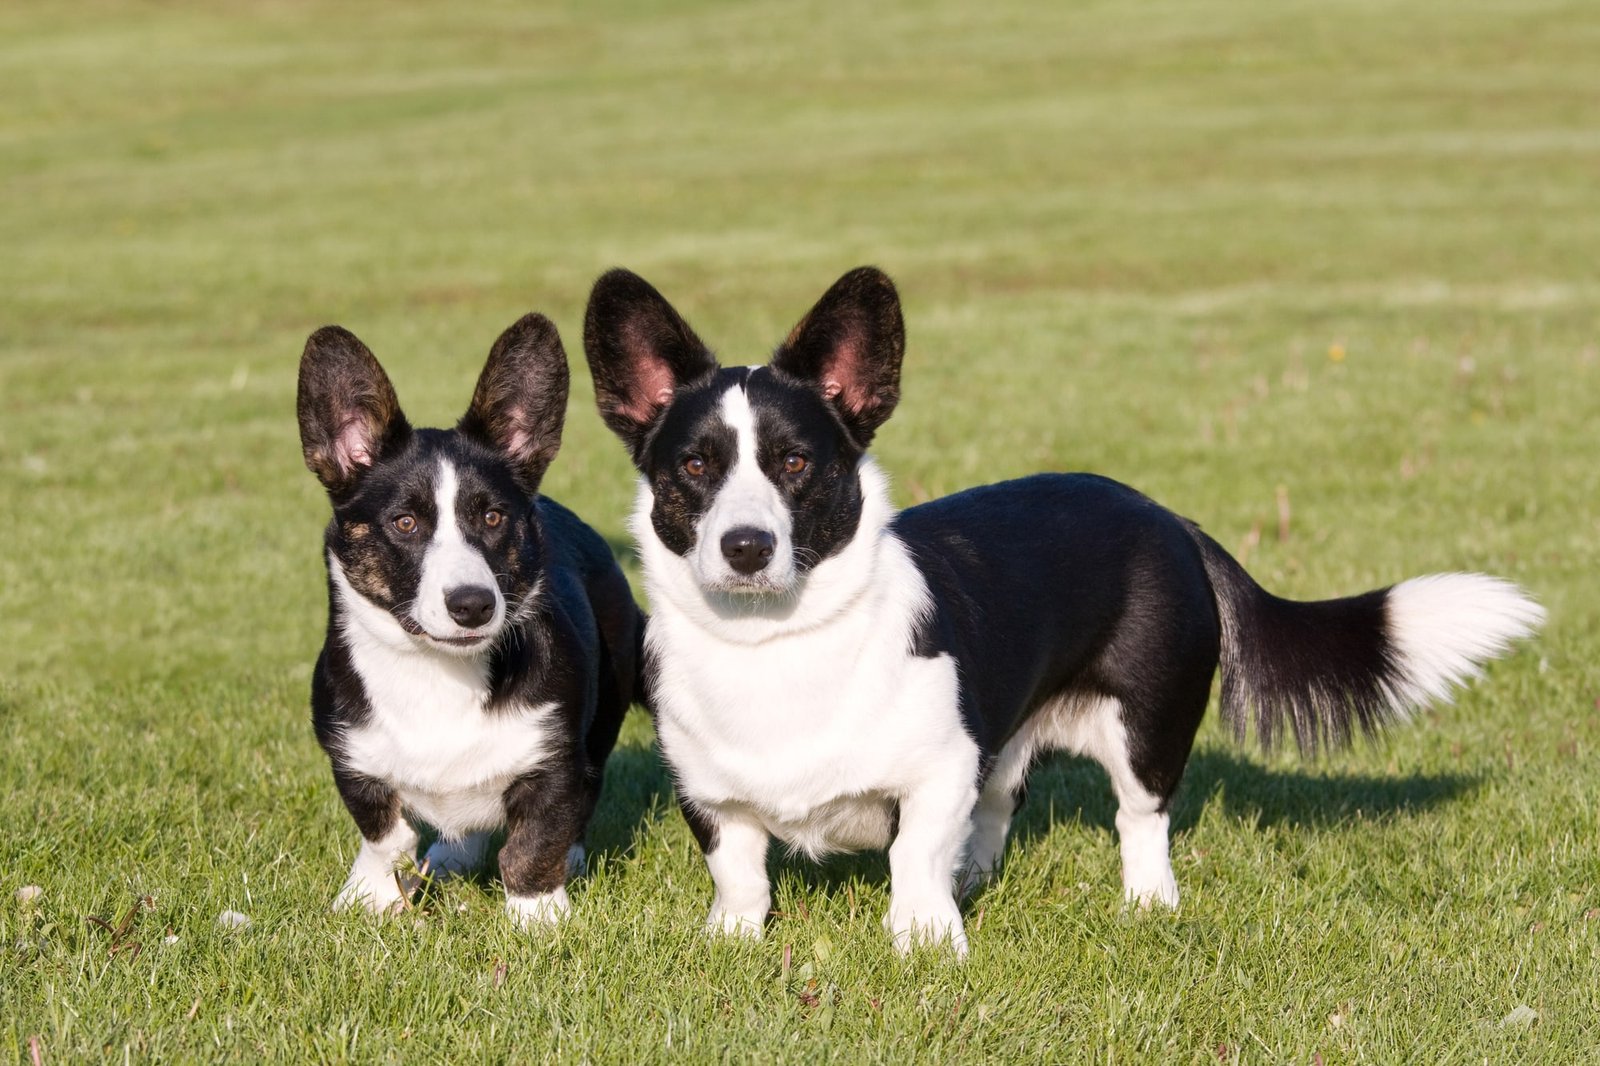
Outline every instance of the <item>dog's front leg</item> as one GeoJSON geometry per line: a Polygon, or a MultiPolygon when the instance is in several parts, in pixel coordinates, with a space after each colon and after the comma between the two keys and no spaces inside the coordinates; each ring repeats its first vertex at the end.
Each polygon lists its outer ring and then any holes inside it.
{"type": "Polygon", "coordinates": [[[905,953],[916,943],[948,943],[958,956],[966,955],[967,941],[954,892],[954,877],[965,848],[977,792],[973,773],[962,771],[931,780],[900,800],[898,832],[889,851],[891,878],[891,902],[885,922],[897,950],[905,953]]]}
{"type": "Polygon", "coordinates": [[[507,839],[499,855],[500,873],[507,893],[506,910],[515,925],[524,929],[558,924],[571,910],[565,886],[569,868],[569,853],[579,844],[595,802],[583,772],[565,766],[529,774],[515,781],[506,791],[507,839]]]}
{"type": "Polygon", "coordinates": [[[714,885],[715,893],[706,925],[713,933],[739,935],[760,938],[771,907],[771,897],[766,862],[770,838],[764,826],[749,815],[724,809],[708,810],[683,801],[682,808],[701,847],[714,885]]]}
{"type": "Polygon", "coordinates": [[[403,815],[398,796],[379,780],[335,767],[335,779],[340,795],[362,834],[362,842],[346,882],[336,897],[333,906],[336,911],[359,905],[375,913],[389,913],[399,910],[415,886],[415,880],[397,871],[397,866],[407,859],[414,860],[419,835],[403,815]]]}

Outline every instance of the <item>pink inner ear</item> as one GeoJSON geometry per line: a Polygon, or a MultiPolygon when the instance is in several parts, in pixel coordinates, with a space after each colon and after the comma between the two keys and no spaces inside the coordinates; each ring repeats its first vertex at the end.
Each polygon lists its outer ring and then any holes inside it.
{"type": "Polygon", "coordinates": [[[371,434],[365,420],[358,415],[347,419],[341,424],[334,443],[335,459],[342,473],[348,474],[358,467],[371,466],[371,434]]]}
{"type": "Polygon", "coordinates": [[[532,435],[520,427],[514,429],[508,434],[504,446],[507,453],[513,456],[520,458],[528,455],[531,450],[532,435]]]}
{"type": "Polygon", "coordinates": [[[830,400],[841,397],[845,406],[853,412],[860,412],[867,404],[869,397],[864,393],[859,374],[859,363],[861,348],[859,336],[852,330],[838,342],[828,359],[822,389],[824,397],[830,400]]]}
{"type": "Polygon", "coordinates": [[[676,389],[676,382],[670,369],[665,362],[645,354],[636,354],[634,365],[637,375],[632,384],[626,402],[617,404],[613,409],[619,415],[633,422],[644,423],[653,419],[660,409],[670,402],[676,389]]]}
{"type": "Polygon", "coordinates": [[[501,445],[506,453],[520,459],[529,454],[532,435],[527,427],[528,411],[524,405],[514,405],[505,413],[505,421],[509,429],[501,445]]]}

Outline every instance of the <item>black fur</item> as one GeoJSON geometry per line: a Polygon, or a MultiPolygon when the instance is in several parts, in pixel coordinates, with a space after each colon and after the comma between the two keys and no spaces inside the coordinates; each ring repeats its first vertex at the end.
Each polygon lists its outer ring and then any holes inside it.
{"type": "Polygon", "coordinates": [[[505,455],[522,489],[531,495],[537,492],[542,476],[559,449],[564,422],[570,374],[556,327],[544,316],[530,313],[506,330],[496,342],[478,382],[469,408],[456,429],[505,455]]]}
{"type": "MultiPolygon", "coordinates": [[[[547,892],[564,882],[567,848],[581,840],[600,790],[602,771],[635,690],[644,619],[607,543],[570,511],[533,493],[558,447],[567,393],[566,357],[555,329],[543,316],[529,315],[504,332],[492,351],[467,412],[455,430],[410,429],[382,367],[359,340],[336,326],[312,334],[301,361],[298,409],[306,463],[328,489],[333,509],[324,544],[359,594],[387,611],[413,636],[421,631],[406,609],[416,596],[423,552],[438,522],[458,522],[468,543],[482,554],[499,585],[510,620],[488,651],[489,709],[557,703],[550,749],[504,792],[507,838],[499,859],[506,890],[519,896],[547,892]],[[437,515],[432,479],[442,457],[448,459],[458,475],[457,515],[437,515]],[[397,513],[417,523],[409,534],[396,529],[397,513]],[[505,515],[495,527],[480,519],[490,510],[505,515]]],[[[376,842],[405,815],[393,785],[352,769],[340,738],[373,714],[364,682],[353,664],[331,573],[328,630],[312,681],[312,723],[330,762],[339,792],[363,836],[376,842]]]]}
{"type": "Polygon", "coordinates": [[[794,329],[765,372],[721,367],[679,314],[647,282],[624,270],[611,270],[597,281],[586,315],[585,345],[602,417],[625,442],[639,470],[650,478],[655,500],[651,524],[667,548],[682,555],[693,546],[694,532],[733,463],[736,440],[721,419],[719,405],[728,388],[744,388],[756,413],[760,468],[789,502],[799,566],[805,570],[838,551],[855,534],[863,502],[854,469],[874,431],[896,406],[904,331],[892,282],[878,270],[864,266],[842,277],[794,329]],[[808,461],[799,475],[785,472],[785,460],[797,452],[808,461]],[[693,476],[684,467],[690,457],[705,462],[704,472],[693,476]],[[671,401],[657,402],[663,388],[671,401]]]}
{"type": "Polygon", "coordinates": [[[677,389],[705,382],[717,369],[713,356],[673,307],[648,282],[628,270],[615,269],[603,275],[594,286],[586,312],[584,342],[593,377],[599,411],[606,424],[621,437],[636,461],[677,389]]]}
{"type": "Polygon", "coordinates": [[[887,275],[873,267],[860,267],[842,276],[795,327],[771,359],[772,370],[809,385],[827,400],[859,450],[864,450],[898,403],[900,370],[905,346],[904,326],[897,291],[887,275]]]}
{"type": "Polygon", "coordinates": [[[680,555],[691,547],[694,526],[725,479],[734,462],[736,445],[733,432],[721,421],[717,408],[724,390],[747,373],[742,369],[716,371],[712,376],[684,388],[672,406],[672,418],[661,419],[642,445],[641,468],[649,471],[657,503],[652,514],[652,524],[666,545],[680,555]],[[696,457],[706,465],[702,474],[693,477],[685,470],[685,461],[696,457]]]}
{"type": "Polygon", "coordinates": [[[1205,707],[1220,648],[1220,624],[1200,552],[1180,519],[1127,487],[1092,475],[1038,475],[954,494],[901,512],[891,528],[910,547],[933,595],[934,610],[915,638],[917,655],[951,654],[959,664],[963,720],[987,760],[992,760],[1029,715],[1052,700],[1112,696],[1122,704],[1133,770],[1150,793],[1169,799],[1177,785],[1205,707]]]}
{"type": "Polygon", "coordinates": [[[1287,724],[1302,752],[1347,743],[1356,731],[1374,732],[1394,716],[1402,666],[1387,637],[1386,588],[1336,600],[1297,603],[1268,594],[1202,530],[1124,485],[1089,474],[1041,474],[958,493],[899,513],[892,528],[912,550],[933,594],[935,609],[914,638],[917,655],[951,654],[961,665],[963,719],[985,755],[992,758],[1032,712],[1051,701],[1081,696],[1110,696],[1121,703],[1133,770],[1150,793],[1170,800],[1185,766],[1220,661],[1223,717],[1242,742],[1253,714],[1258,738],[1266,749],[1275,745],[1287,724]]]}
{"type": "Polygon", "coordinates": [[[756,421],[759,464],[787,501],[793,524],[791,533],[803,570],[831,556],[849,542],[858,527],[863,501],[855,468],[863,452],[856,442],[865,431],[859,423],[852,431],[832,416],[834,408],[814,390],[782,373],[750,373],[745,386],[756,421]],[[784,473],[785,457],[798,453],[808,458],[806,469],[797,476],[784,473]]]}
{"type": "MultiPolygon", "coordinates": [[[[1287,726],[1303,750],[1345,742],[1358,730],[1373,731],[1393,715],[1399,663],[1387,639],[1384,590],[1321,603],[1296,603],[1269,595],[1197,527],[1124,485],[1093,475],[1045,474],[970,490],[903,511],[891,529],[909,546],[932,594],[934,609],[914,636],[912,654],[952,656],[959,665],[963,720],[989,765],[1029,716],[1053,701],[1112,696],[1121,706],[1133,771],[1149,792],[1169,801],[1181,777],[1220,662],[1224,716],[1242,739],[1253,708],[1260,741],[1270,748],[1287,726]]],[[[856,463],[897,402],[905,333],[894,286],[880,271],[862,267],[837,281],[777,350],[767,371],[718,370],[703,344],[654,289],[625,271],[603,276],[589,307],[586,348],[603,412],[655,489],[654,529],[667,546],[681,555],[693,547],[695,525],[714,497],[734,445],[716,411],[726,388],[745,387],[756,419],[762,467],[789,500],[799,555],[812,565],[839,550],[856,532],[862,508],[856,463]],[[650,376],[674,389],[666,401],[629,405],[629,382],[650,376]],[[781,457],[796,451],[812,458],[806,479],[785,482],[781,457]],[[704,459],[708,473],[690,478],[681,467],[688,455],[704,459]],[[632,346],[608,338],[635,337],[632,346]]]]}
{"type": "Polygon", "coordinates": [[[1260,744],[1269,749],[1277,745],[1286,723],[1302,753],[1347,744],[1357,730],[1372,735],[1396,716],[1393,689],[1404,668],[1388,638],[1387,587],[1350,597],[1311,602],[1288,601],[1266,592],[1211,538],[1191,525],[1219,604],[1223,633],[1221,714],[1239,742],[1244,740],[1253,719],[1260,744]]]}
{"type": "Polygon", "coordinates": [[[326,326],[310,335],[302,356],[297,403],[297,413],[305,463],[336,500],[352,489],[362,468],[403,446],[412,432],[400,409],[394,390],[370,350],[350,332],[338,326],[326,326]]]}

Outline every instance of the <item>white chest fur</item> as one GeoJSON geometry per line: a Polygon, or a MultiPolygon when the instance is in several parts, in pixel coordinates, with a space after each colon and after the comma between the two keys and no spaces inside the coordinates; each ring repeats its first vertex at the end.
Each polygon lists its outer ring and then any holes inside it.
{"type": "Polygon", "coordinates": [[[976,762],[976,746],[961,725],[955,662],[948,657],[920,658],[910,652],[915,627],[929,600],[926,585],[902,543],[865,520],[865,528],[847,550],[817,567],[795,613],[753,643],[740,639],[752,629],[740,618],[709,620],[674,573],[685,564],[652,538],[642,538],[654,612],[647,637],[659,670],[656,691],[658,736],[684,794],[701,806],[737,808],[755,816],[778,838],[813,854],[887,844],[891,804],[916,789],[930,772],[944,773],[952,763],[976,762]],[[805,606],[844,595],[821,620],[804,618],[805,606]]]}
{"type": "Polygon", "coordinates": [[[466,659],[419,649],[389,616],[354,593],[335,570],[335,584],[346,612],[343,632],[372,713],[361,725],[344,730],[343,753],[350,767],[395,789],[405,807],[451,840],[474,831],[499,827],[504,821],[503,793],[515,778],[538,766],[547,746],[552,705],[487,707],[489,691],[485,659],[466,659]]]}

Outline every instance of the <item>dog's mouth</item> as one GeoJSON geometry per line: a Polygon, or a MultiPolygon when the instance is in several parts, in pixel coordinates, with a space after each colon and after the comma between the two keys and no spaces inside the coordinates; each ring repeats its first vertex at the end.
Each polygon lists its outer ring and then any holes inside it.
{"type": "Polygon", "coordinates": [[[729,575],[718,578],[702,585],[707,592],[749,598],[786,596],[793,592],[793,581],[777,582],[761,572],[750,575],[729,575]]]}
{"type": "Polygon", "coordinates": [[[494,634],[488,633],[442,637],[428,631],[418,622],[407,614],[396,616],[402,628],[410,635],[421,638],[429,643],[449,648],[469,649],[488,643],[494,634]]]}
{"type": "Polygon", "coordinates": [[[427,638],[436,643],[453,647],[472,647],[485,643],[489,638],[485,635],[475,635],[455,637],[440,637],[430,634],[426,634],[427,638]]]}

